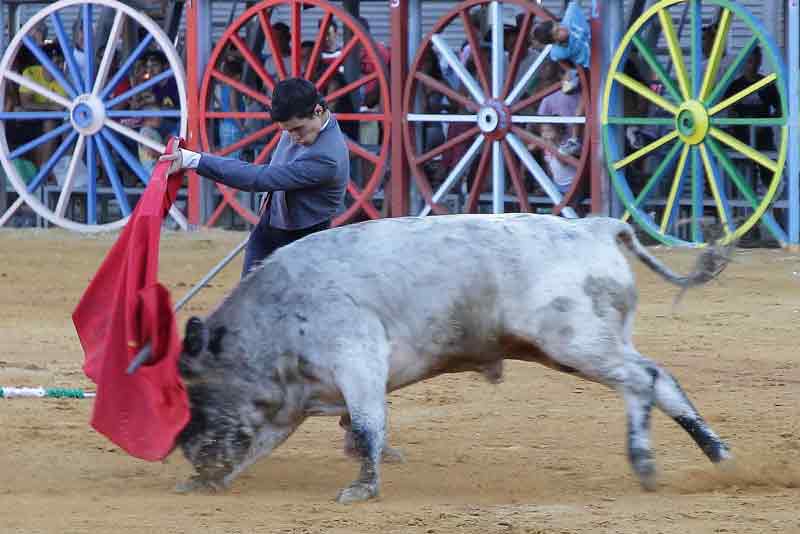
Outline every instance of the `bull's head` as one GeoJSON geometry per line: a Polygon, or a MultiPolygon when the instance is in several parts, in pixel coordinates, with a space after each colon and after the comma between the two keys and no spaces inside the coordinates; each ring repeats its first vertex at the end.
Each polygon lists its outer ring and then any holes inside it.
{"type": "Polygon", "coordinates": [[[194,317],[188,321],[179,366],[181,376],[187,388],[192,418],[177,440],[185,456],[197,470],[196,485],[211,487],[224,487],[246,466],[281,443],[299,424],[286,409],[286,390],[272,372],[268,373],[245,353],[236,337],[223,326],[209,327],[201,319],[194,317]]]}

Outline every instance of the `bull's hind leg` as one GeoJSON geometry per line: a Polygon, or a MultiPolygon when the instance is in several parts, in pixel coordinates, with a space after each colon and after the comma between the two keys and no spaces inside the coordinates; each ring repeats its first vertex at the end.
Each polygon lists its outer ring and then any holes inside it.
{"type": "Polygon", "coordinates": [[[702,418],[685,394],[675,378],[659,365],[637,353],[626,356],[626,368],[625,379],[619,387],[625,399],[628,416],[628,445],[629,459],[644,488],[651,490],[655,489],[655,468],[649,443],[650,412],[654,404],[686,430],[712,462],[717,463],[731,457],[727,446],[702,418]]]}

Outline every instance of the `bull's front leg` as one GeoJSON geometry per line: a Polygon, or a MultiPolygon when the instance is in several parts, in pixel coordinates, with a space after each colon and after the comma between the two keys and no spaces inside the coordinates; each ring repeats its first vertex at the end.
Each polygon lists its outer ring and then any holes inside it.
{"type": "MultiPolygon", "coordinates": [[[[356,446],[355,438],[352,429],[352,422],[348,413],[340,417],[339,425],[345,430],[344,443],[343,449],[346,456],[360,460],[361,456],[356,446]]],[[[381,457],[382,463],[399,464],[405,463],[405,457],[403,453],[400,449],[391,446],[385,441],[381,457]]]]}
{"type": "Polygon", "coordinates": [[[348,374],[341,386],[350,416],[350,427],[354,448],[361,461],[361,468],[358,478],[348,486],[340,491],[337,497],[338,502],[344,504],[368,500],[379,495],[380,487],[380,462],[385,443],[386,412],[385,405],[385,379],[381,381],[380,376],[363,376],[370,373],[348,374]]]}

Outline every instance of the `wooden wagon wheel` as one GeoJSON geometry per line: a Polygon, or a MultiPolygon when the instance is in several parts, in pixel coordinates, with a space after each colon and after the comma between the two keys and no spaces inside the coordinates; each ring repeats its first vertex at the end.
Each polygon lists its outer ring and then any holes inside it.
{"type": "MultiPolygon", "coordinates": [[[[529,86],[550,54],[550,45],[539,51],[529,66],[523,64],[533,23],[554,18],[552,14],[537,4],[523,0],[467,0],[442,17],[423,41],[411,67],[404,94],[405,121],[403,127],[408,158],[416,180],[427,205],[419,215],[448,213],[449,209],[441,202],[456,184],[467,176],[474,162],[479,161],[471,178],[464,212],[476,212],[487,175],[491,167],[494,212],[503,212],[506,201],[504,195],[506,171],[508,171],[520,211],[531,211],[530,186],[525,183],[524,171],[528,171],[543,194],[534,202],[548,204],[553,212],[572,217],[578,216],[571,205],[577,201],[588,162],[590,144],[585,131],[579,157],[561,154],[556,145],[522,127],[527,124],[560,127],[587,123],[586,116],[544,116],[532,113],[543,99],[561,90],[561,83],[538,84],[528,95],[529,86]],[[561,192],[554,182],[552,173],[530,152],[529,145],[574,170],[574,176],[567,190],[561,192]],[[421,128],[442,123],[451,127],[461,123],[463,131],[438,146],[425,147],[417,133],[421,128]],[[440,55],[466,91],[457,91],[452,85],[436,79],[421,69],[430,54],[440,55]],[[463,152],[456,163],[445,169],[447,176],[434,192],[432,185],[433,179],[426,163],[459,146],[463,152]],[[455,113],[417,113],[417,99],[427,92],[441,95],[462,109],[455,113]],[[465,36],[471,51],[481,51],[473,56],[477,80],[444,40],[447,33],[465,36]],[[470,20],[470,11],[488,7],[489,43],[485,47],[470,20]],[[509,52],[508,68],[505,69],[504,21],[512,15],[520,23],[516,40],[509,52]],[[482,48],[489,48],[488,58],[482,48]]],[[[583,69],[577,68],[580,79],[580,99],[585,110],[590,111],[588,79],[583,69]]]]}
{"type": "MultiPolygon", "coordinates": [[[[336,112],[335,116],[346,133],[349,128],[356,134],[362,128],[370,127],[378,141],[367,146],[348,134],[347,142],[351,155],[351,180],[348,186],[345,211],[334,218],[333,225],[345,224],[363,213],[367,218],[380,218],[380,213],[373,203],[373,197],[384,179],[389,152],[390,123],[389,90],[385,66],[372,39],[358,21],[341,9],[323,0],[265,0],[247,10],[227,28],[212,52],[202,83],[199,106],[201,143],[203,150],[223,156],[233,154],[256,163],[266,162],[280,137],[279,125],[271,123],[268,111],[222,109],[224,104],[214,98],[215,86],[241,96],[244,106],[268,108],[270,101],[269,97],[276,82],[291,77],[303,77],[310,80],[322,91],[329,105],[337,106],[338,101],[354,103],[365,89],[370,88],[378,98],[368,111],[336,112]],[[373,66],[372,71],[325,94],[325,90],[349,60],[354,58],[373,66]],[[344,30],[346,41],[338,53],[326,56],[323,46],[325,36],[333,25],[344,30]],[[246,69],[255,74],[249,79],[238,79],[225,71],[225,60],[228,53],[240,57],[246,69]],[[235,127],[234,141],[226,144],[215,138],[224,120],[235,127]],[[282,45],[276,23],[284,23],[290,29],[289,42],[282,45]],[[263,42],[254,47],[248,40],[248,28],[263,36],[263,42]],[[302,44],[312,40],[314,45],[308,48],[309,58],[303,58],[302,44]],[[244,121],[257,122],[257,126],[248,126],[244,121]]],[[[217,185],[223,197],[206,224],[213,225],[228,205],[251,224],[259,219],[255,212],[238,201],[234,190],[222,185],[217,185]]]]}
{"type": "Polygon", "coordinates": [[[615,190],[626,207],[625,219],[631,217],[654,238],[668,245],[703,245],[707,239],[701,222],[709,211],[722,227],[722,240],[727,243],[740,237],[760,220],[783,242],[787,241],[785,233],[767,210],[779,187],[783,173],[788,141],[788,108],[784,66],[778,49],[768,32],[745,8],[728,0],[661,0],[648,9],[634,23],[623,38],[610,66],[603,101],[602,129],[605,157],[615,190]],[[770,87],[778,97],[773,114],[766,117],[731,115],[738,103],[770,87]],[[763,58],[763,67],[755,80],[729,90],[740,74],[758,46],[763,58]],[[746,42],[728,65],[722,66],[728,39],[734,29],[738,35],[746,35],[746,42]],[[625,135],[631,127],[648,128],[657,132],[642,146],[631,146],[625,135]],[[646,171],[644,183],[632,187],[630,168],[649,159],[654,169],[646,171]],[[630,74],[629,61],[636,57],[653,74],[649,79],[638,79],[630,74]],[[766,178],[763,190],[745,178],[741,169],[751,164],[766,178]],[[703,9],[714,8],[719,13],[713,31],[704,36],[703,9]],[[651,112],[647,114],[619,108],[618,103],[634,99],[646,103],[651,112]],[[779,132],[772,151],[758,146],[766,130],[779,132]],[[687,39],[676,29],[675,21],[683,12],[688,16],[687,39]],[[647,34],[654,29],[667,52],[659,55],[647,34]],[[755,128],[756,142],[741,139],[737,127],[755,128]],[[681,209],[690,224],[688,238],[681,233],[681,209]],[[704,53],[703,37],[708,39],[704,53]]]}
{"type": "MultiPolygon", "coordinates": [[[[1,227],[25,202],[38,214],[54,224],[73,231],[92,232],[119,229],[129,220],[131,205],[121,180],[114,157],[128,168],[139,181],[146,185],[151,175],[125,144],[138,143],[161,154],[165,145],[143,135],[120,120],[153,117],[165,118],[175,122],[175,134],[185,136],[187,120],[184,70],[180,59],[167,36],[150,18],[115,0],[60,0],[38,11],[15,35],[0,62],[0,96],[5,106],[6,84],[16,84],[43,99],[57,110],[29,111],[16,109],[0,112],[0,162],[10,182],[20,196],[0,218],[1,227]],[[62,21],[68,16],[81,16],[83,32],[82,50],[94,50],[95,31],[92,23],[94,8],[109,8],[114,11],[113,24],[97,65],[92,54],[77,56],[62,21]],[[156,49],[164,53],[168,62],[166,70],[118,94],[113,93],[145,52],[156,49]],[[173,82],[177,87],[178,101],[167,107],[156,105],[144,110],[121,109],[133,97],[157,85],[173,82]],[[37,121],[56,120],[57,127],[30,141],[10,150],[7,135],[8,121],[37,121]],[[99,195],[97,179],[100,165],[104,168],[122,217],[111,222],[98,224],[97,209],[99,195]],[[14,162],[39,146],[56,140],[60,141],[57,148],[28,183],[22,179],[14,162]],[[65,61],[66,72],[62,71],[29,35],[38,24],[48,24],[53,28],[65,61]],[[16,59],[23,48],[27,49],[60,88],[63,94],[41,84],[15,70],[16,59]],[[55,208],[49,208],[37,195],[56,165],[64,156],[70,160],[55,208]],[[111,72],[118,41],[125,25],[134,22],[146,31],[146,36],[127,58],[120,58],[120,68],[111,72]],[[87,172],[85,215],[73,217],[66,209],[75,187],[74,182],[80,162],[85,164],[87,172]],[[75,58],[83,57],[82,65],[75,58]]],[[[169,214],[184,228],[188,226],[183,215],[174,205],[169,214]]]]}

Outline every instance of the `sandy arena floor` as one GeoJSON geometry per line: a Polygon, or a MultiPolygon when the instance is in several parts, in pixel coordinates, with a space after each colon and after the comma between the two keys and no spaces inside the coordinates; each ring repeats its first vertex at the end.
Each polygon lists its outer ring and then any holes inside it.
{"type": "MultiPolygon", "coordinates": [[[[662,482],[657,493],[643,493],[629,470],[625,455],[625,421],[622,401],[602,387],[534,365],[510,364],[504,383],[494,388],[473,374],[443,377],[396,392],[391,398],[390,440],[405,451],[407,464],[385,466],[382,499],[348,508],[331,502],[338,489],[353,478],[358,467],[341,454],[342,435],[335,418],[308,421],[282,448],[250,470],[226,494],[182,496],[171,490],[191,470],[179,453],[159,465],[130,458],[88,427],[91,400],[0,400],[0,533],[253,533],[511,533],[515,534],[620,533],[800,533],[800,355],[797,338],[800,324],[800,257],[782,251],[740,251],[720,283],[689,293],[675,315],[670,306],[676,291],[638,264],[641,308],[636,333],[638,348],[672,370],[707,420],[730,443],[740,462],[730,473],[717,472],[680,428],[660,413],[655,414],[653,442],[662,482]]],[[[81,370],[82,354],[69,314],[115,237],[79,237],[59,231],[0,231],[0,386],[91,387],[81,370]]],[[[164,235],[162,249],[162,278],[177,299],[240,240],[244,234],[217,232],[164,235]]],[[[241,262],[235,262],[180,315],[180,330],[189,314],[204,314],[236,283],[241,262]]],[[[658,250],[657,254],[679,269],[691,263],[692,252],[658,250]]]]}

